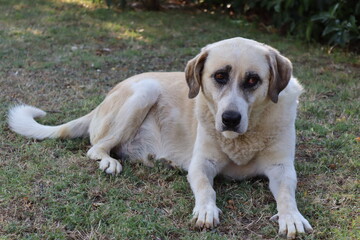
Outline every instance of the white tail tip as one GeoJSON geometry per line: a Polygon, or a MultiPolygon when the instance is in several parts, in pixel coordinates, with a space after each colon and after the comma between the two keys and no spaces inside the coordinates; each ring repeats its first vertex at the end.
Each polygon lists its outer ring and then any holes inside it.
{"type": "Polygon", "coordinates": [[[30,138],[41,139],[51,136],[53,131],[50,126],[45,126],[38,123],[34,120],[34,118],[46,116],[46,112],[38,108],[26,105],[19,105],[10,109],[8,115],[8,123],[11,129],[12,130],[17,133],[25,136],[30,138]]]}

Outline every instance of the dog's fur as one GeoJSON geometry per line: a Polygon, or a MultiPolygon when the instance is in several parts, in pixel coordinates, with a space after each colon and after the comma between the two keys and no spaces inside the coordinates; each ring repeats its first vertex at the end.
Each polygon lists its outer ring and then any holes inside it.
{"type": "Polygon", "coordinates": [[[85,116],[59,126],[46,126],[38,124],[33,118],[46,115],[42,110],[29,106],[23,105],[12,108],[9,113],[9,124],[12,130],[25,136],[38,139],[51,138],[71,138],[89,135],[92,146],[87,154],[91,159],[100,160],[100,168],[111,175],[121,173],[122,167],[118,161],[110,156],[110,150],[121,156],[127,155],[131,159],[143,161],[146,165],[152,165],[152,159],[168,159],[175,165],[183,168],[188,171],[188,179],[195,196],[195,207],[193,213],[193,219],[196,226],[210,228],[219,224],[219,210],[216,205],[213,179],[218,173],[238,180],[257,175],[268,176],[270,188],[276,200],[278,213],[272,218],[279,221],[279,233],[294,239],[296,234],[312,230],[310,224],[298,211],[295,199],[296,177],[294,166],[295,142],[295,124],[297,102],[303,88],[292,75],[292,66],[290,61],[273,48],[255,41],[242,38],[234,38],[208,45],[193,59],[188,62],[185,73],[145,73],[126,79],[113,88],[102,103],[94,110],[85,116]],[[238,124],[227,126],[224,113],[230,111],[241,117],[238,124]],[[247,86],[255,77],[257,81],[253,87],[247,86]],[[223,80],[225,75],[226,81],[220,84],[216,79],[223,80]]]}

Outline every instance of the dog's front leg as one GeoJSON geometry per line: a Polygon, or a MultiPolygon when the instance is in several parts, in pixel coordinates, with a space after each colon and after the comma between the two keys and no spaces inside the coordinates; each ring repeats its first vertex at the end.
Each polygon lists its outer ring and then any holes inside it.
{"type": "Polygon", "coordinates": [[[193,215],[192,222],[196,224],[194,225],[199,228],[211,228],[216,227],[219,223],[219,217],[220,209],[216,205],[216,194],[213,188],[213,180],[216,174],[215,166],[210,165],[212,160],[203,157],[195,160],[199,163],[189,169],[188,180],[190,184],[195,197],[195,206],[193,211],[193,215]]]}
{"type": "Polygon", "coordinates": [[[277,220],[279,224],[279,234],[283,236],[287,236],[288,239],[293,239],[296,237],[296,233],[304,233],[305,231],[309,232],[312,231],[312,228],[308,221],[302,216],[297,207],[295,196],[296,183],[297,183],[295,170],[293,164],[274,164],[269,166],[265,172],[265,173],[269,179],[269,185],[277,203],[277,207],[278,213],[271,218],[271,220],[277,220]]]}
{"type": "Polygon", "coordinates": [[[197,228],[211,228],[216,227],[219,223],[219,215],[221,211],[216,205],[216,194],[213,188],[213,180],[224,164],[217,160],[223,158],[221,151],[219,151],[214,140],[209,137],[201,126],[199,126],[197,132],[197,138],[195,143],[193,156],[189,167],[188,180],[195,197],[195,204],[192,221],[197,228]]]}

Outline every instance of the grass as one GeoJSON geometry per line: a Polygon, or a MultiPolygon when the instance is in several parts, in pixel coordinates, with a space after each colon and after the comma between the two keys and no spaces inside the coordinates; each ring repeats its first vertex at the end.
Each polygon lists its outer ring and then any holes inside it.
{"type": "Polygon", "coordinates": [[[18,1],[0,0],[0,136],[0,239],[277,239],[278,225],[268,220],[277,210],[266,180],[254,179],[241,182],[235,182],[218,178],[215,182],[218,206],[223,210],[221,226],[212,231],[204,232],[195,231],[189,222],[194,200],[184,172],[159,165],[154,168],[148,168],[139,164],[125,162],[123,174],[118,177],[108,176],[98,170],[97,162],[89,161],[85,155],[90,146],[88,139],[37,141],[26,139],[11,132],[6,123],[6,112],[11,105],[22,102],[36,106],[51,112],[42,122],[49,124],[57,124],[84,115],[100,103],[106,93],[118,82],[134,74],[149,71],[182,71],[187,62],[206,44],[223,39],[238,36],[252,38],[276,47],[293,61],[295,74],[305,86],[306,92],[302,95],[296,127],[298,139],[296,161],[299,181],[297,193],[298,208],[309,219],[315,230],[312,234],[299,237],[303,239],[359,239],[359,167],[360,143],[356,139],[360,134],[360,99],[359,94],[360,64],[358,55],[335,50],[328,55],[326,47],[314,44],[304,44],[290,37],[282,37],[257,30],[255,25],[242,20],[232,20],[220,15],[214,15],[193,11],[170,10],[162,12],[146,12],[136,11],[116,12],[83,0],[50,0],[18,1]]]}

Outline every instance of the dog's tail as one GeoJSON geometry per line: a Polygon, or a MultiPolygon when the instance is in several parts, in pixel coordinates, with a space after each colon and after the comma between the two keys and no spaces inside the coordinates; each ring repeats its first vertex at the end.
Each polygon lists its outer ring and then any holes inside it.
{"type": "Polygon", "coordinates": [[[33,119],[39,117],[43,117],[47,114],[42,110],[32,106],[24,105],[19,105],[10,109],[8,115],[8,123],[12,131],[27,137],[41,140],[47,138],[74,138],[88,135],[88,131],[89,127],[92,117],[92,112],[84,116],[61,125],[55,126],[49,126],[40,124],[33,119]]]}

